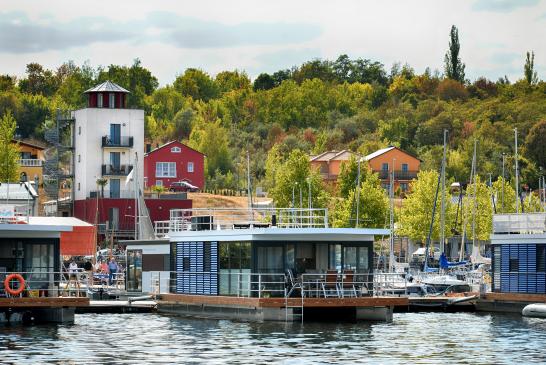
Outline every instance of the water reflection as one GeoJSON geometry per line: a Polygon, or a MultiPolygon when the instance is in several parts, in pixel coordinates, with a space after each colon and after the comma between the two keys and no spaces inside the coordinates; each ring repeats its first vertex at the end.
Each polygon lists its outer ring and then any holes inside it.
{"type": "Polygon", "coordinates": [[[75,325],[53,325],[0,327],[0,363],[101,363],[125,364],[176,363],[218,363],[241,364],[274,363],[292,364],[371,363],[377,364],[420,363],[503,364],[545,362],[546,320],[521,318],[517,316],[496,315],[427,313],[395,314],[393,323],[304,323],[246,323],[223,320],[207,320],[145,314],[77,315],[75,325]]]}

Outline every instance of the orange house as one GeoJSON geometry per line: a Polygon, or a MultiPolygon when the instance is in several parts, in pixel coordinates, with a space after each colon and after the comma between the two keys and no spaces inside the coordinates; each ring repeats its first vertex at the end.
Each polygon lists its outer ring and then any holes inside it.
{"type": "Polygon", "coordinates": [[[397,147],[391,146],[386,148],[376,151],[364,157],[372,171],[378,173],[383,187],[388,190],[390,183],[391,172],[394,168],[394,188],[395,192],[399,188],[401,192],[405,192],[409,190],[409,184],[412,179],[416,178],[420,167],[421,160],[415,156],[397,147]]]}
{"type": "Polygon", "coordinates": [[[341,170],[341,164],[349,160],[354,154],[351,151],[343,150],[341,151],[328,151],[318,155],[310,157],[310,163],[311,169],[319,171],[324,181],[335,183],[339,174],[341,170]]]}
{"type": "MultiPolygon", "coordinates": [[[[19,167],[20,179],[22,181],[33,181],[37,179],[40,185],[43,181],[43,164],[45,160],[44,153],[44,147],[33,143],[19,140],[12,140],[13,144],[17,143],[19,148],[20,154],[19,167]]],[[[37,191],[39,187],[35,187],[37,191]]]]}

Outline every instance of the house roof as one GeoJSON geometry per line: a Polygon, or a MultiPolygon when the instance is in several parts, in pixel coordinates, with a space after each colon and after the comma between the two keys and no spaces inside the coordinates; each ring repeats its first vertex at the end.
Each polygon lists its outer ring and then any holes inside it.
{"type": "Polygon", "coordinates": [[[368,161],[373,159],[390,151],[394,149],[396,149],[410,156],[419,160],[420,160],[418,157],[413,154],[394,146],[388,146],[390,147],[383,148],[365,156],[364,160],[368,161]]]}
{"type": "Polygon", "coordinates": [[[344,161],[349,160],[349,159],[353,154],[353,153],[347,150],[344,150],[340,151],[327,151],[323,153],[316,156],[311,156],[310,159],[311,162],[328,162],[334,160],[340,160],[344,161]]]}
{"type": "Polygon", "coordinates": [[[146,156],[157,151],[166,147],[174,143],[180,144],[186,148],[190,149],[205,156],[205,154],[178,141],[174,140],[166,143],[158,147],[147,153],[145,153],[145,157],[146,156]]]}
{"type": "Polygon", "coordinates": [[[16,143],[24,145],[38,149],[43,150],[45,149],[45,147],[41,145],[31,142],[29,142],[21,140],[12,139],[12,143],[16,143]]]}
{"type": "Polygon", "coordinates": [[[85,91],[84,93],[97,92],[113,92],[126,93],[130,93],[130,92],[117,84],[108,80],[98,85],[85,91]]]}
{"type": "Polygon", "coordinates": [[[45,217],[41,216],[30,216],[29,219],[29,224],[36,225],[44,225],[67,226],[92,226],[92,224],[86,222],[74,217],[55,217],[49,216],[45,217]]]}
{"type": "Polygon", "coordinates": [[[38,195],[32,184],[28,183],[21,184],[19,183],[0,183],[0,201],[4,200],[8,200],[8,189],[9,191],[9,201],[16,200],[27,200],[29,197],[34,199],[38,197],[38,195]],[[26,190],[28,186],[28,191],[26,190]]]}

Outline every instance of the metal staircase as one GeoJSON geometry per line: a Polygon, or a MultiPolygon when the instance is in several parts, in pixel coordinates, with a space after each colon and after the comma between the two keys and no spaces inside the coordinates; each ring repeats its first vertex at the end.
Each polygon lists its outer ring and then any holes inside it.
{"type": "Polygon", "coordinates": [[[57,210],[61,205],[72,204],[71,200],[64,199],[60,202],[61,195],[66,196],[66,194],[60,194],[62,183],[72,180],[73,176],[74,164],[73,152],[74,148],[74,133],[73,128],[75,120],[73,112],[62,112],[57,109],[55,124],[44,131],[44,138],[51,146],[44,151],[45,161],[43,168],[43,187],[46,194],[50,200],[57,200],[57,210]]]}

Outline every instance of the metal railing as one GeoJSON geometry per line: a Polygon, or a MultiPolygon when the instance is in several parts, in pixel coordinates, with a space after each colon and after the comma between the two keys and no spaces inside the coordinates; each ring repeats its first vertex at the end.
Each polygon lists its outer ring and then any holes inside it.
{"type": "MultiPolygon", "coordinates": [[[[411,171],[395,170],[394,173],[394,179],[397,180],[411,180],[416,178],[418,173],[418,171],[411,171]]],[[[391,173],[391,171],[385,170],[381,170],[377,173],[379,174],[379,178],[383,180],[388,179],[390,179],[391,173]]]]}
{"type": "Polygon", "coordinates": [[[197,208],[193,209],[174,209],[170,211],[170,232],[212,230],[239,229],[250,229],[276,227],[279,228],[328,228],[328,209],[274,208],[233,209],[229,208],[213,209],[203,208],[197,208]]]}
{"type": "Polygon", "coordinates": [[[130,165],[119,165],[105,164],[103,165],[102,166],[102,175],[105,176],[126,176],[130,173],[134,166],[130,165]]]}
{"type": "Polygon", "coordinates": [[[120,137],[116,138],[112,138],[111,136],[102,136],[102,147],[124,147],[129,148],[133,147],[133,137],[129,136],[120,137]]]}
{"type": "MultiPolygon", "coordinates": [[[[112,275],[112,284],[109,283],[109,274],[105,273],[87,272],[80,268],[73,271],[36,271],[10,272],[0,273],[0,297],[68,297],[73,296],[82,297],[86,297],[90,296],[94,293],[100,292],[106,295],[113,294],[118,294],[125,290],[125,272],[119,272],[112,275]],[[4,285],[5,278],[11,274],[20,274],[24,279],[24,290],[18,295],[13,296],[6,291],[4,285]]],[[[17,290],[19,283],[13,285],[11,282],[10,287],[17,290]]]]}
{"type": "Polygon", "coordinates": [[[523,214],[497,214],[493,215],[493,234],[508,234],[512,233],[519,234],[523,234],[542,233],[546,232],[546,213],[527,213],[523,214]]]}
{"type": "Polygon", "coordinates": [[[43,166],[43,161],[39,159],[20,159],[19,162],[20,166],[25,167],[39,167],[43,166]]]}
{"type": "Polygon", "coordinates": [[[108,189],[103,190],[90,191],[88,198],[114,198],[131,199],[135,199],[135,192],[131,190],[121,190],[117,191],[113,190],[106,190],[108,189]]]}

